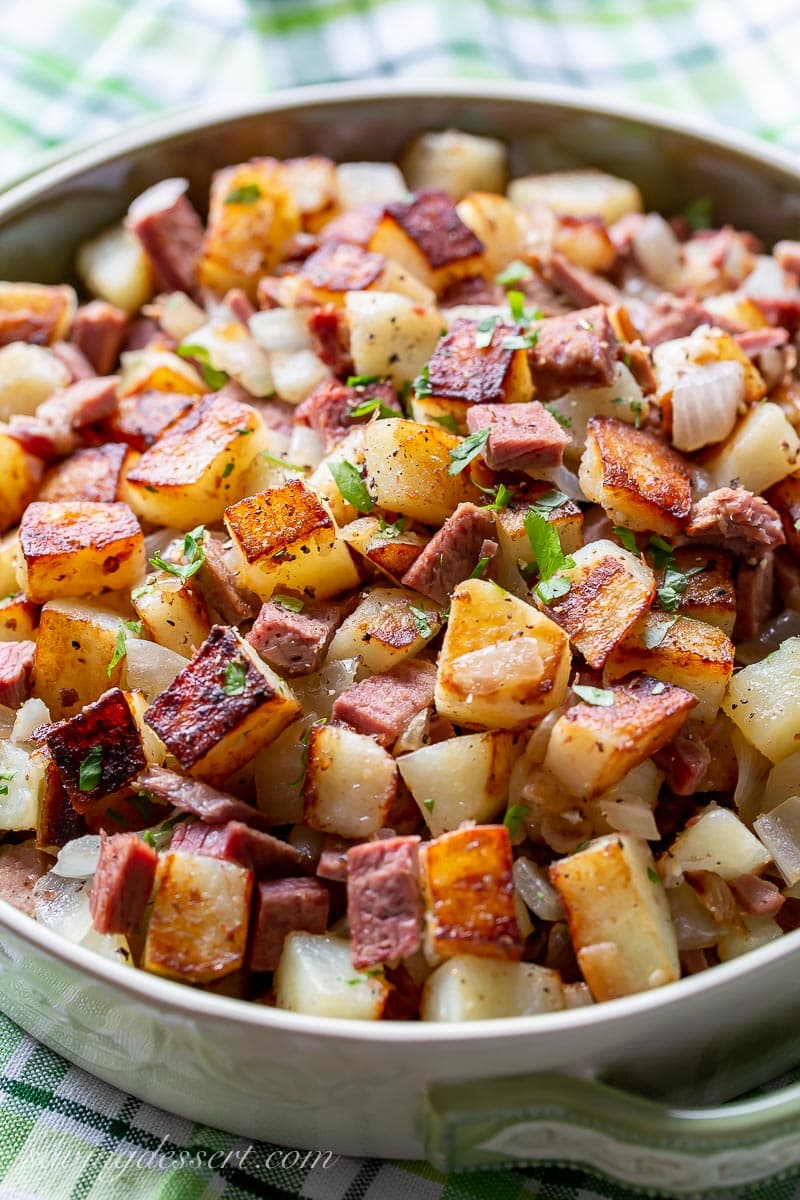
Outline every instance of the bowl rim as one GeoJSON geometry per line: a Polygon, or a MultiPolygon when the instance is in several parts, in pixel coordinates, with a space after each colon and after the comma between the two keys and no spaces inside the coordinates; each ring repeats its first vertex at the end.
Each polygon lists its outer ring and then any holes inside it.
{"type": "MultiPolygon", "coordinates": [[[[130,121],[111,134],[36,157],[27,175],[0,185],[0,223],[41,199],[42,193],[77,176],[164,141],[242,119],[317,105],[346,107],[380,99],[444,99],[485,100],[549,107],[642,124],[730,151],[758,167],[770,166],[800,181],[800,155],[715,123],[638,102],[610,99],[587,90],[514,81],[432,80],[404,78],[303,86],[231,103],[185,107],[130,121]]],[[[800,928],[742,956],[666,986],[599,1004],[551,1013],[453,1023],[351,1020],[302,1014],[208,992],[105,959],[95,951],[72,942],[0,899],[0,925],[50,958],[96,982],[106,984],[133,1000],[150,1002],[177,1016],[327,1038],[383,1043],[431,1043],[514,1038],[535,1034],[542,1036],[589,1027],[593,1029],[622,1018],[643,1015],[725,987],[731,981],[759,971],[800,948],[800,928]]]]}

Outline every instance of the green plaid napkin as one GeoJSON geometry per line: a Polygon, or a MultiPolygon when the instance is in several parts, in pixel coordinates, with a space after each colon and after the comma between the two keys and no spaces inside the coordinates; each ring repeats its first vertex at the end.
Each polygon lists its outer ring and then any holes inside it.
{"type": "MultiPolygon", "coordinates": [[[[278,87],[375,76],[510,78],[578,86],[618,99],[638,99],[705,116],[800,149],[800,94],[795,80],[800,52],[800,0],[442,0],[135,0],[1,0],[0,5],[0,182],[28,168],[36,152],[114,131],[122,122],[170,107],[263,94],[278,87]]],[[[292,1148],[250,1143],[158,1111],[100,1082],[55,1056],[0,1015],[0,1200],[235,1200],[282,1195],[314,1200],[515,1200],[536,1195],[545,1200],[630,1200],[633,1192],[571,1169],[512,1170],[444,1178],[424,1164],[314,1158],[292,1148]]],[[[789,1200],[799,1194],[793,1182],[763,1184],[738,1193],[738,1200],[789,1200]]]]}

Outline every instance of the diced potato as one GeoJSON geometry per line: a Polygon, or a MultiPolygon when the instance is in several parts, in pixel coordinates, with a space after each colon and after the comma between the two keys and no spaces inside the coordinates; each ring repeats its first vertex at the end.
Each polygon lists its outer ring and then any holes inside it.
{"type": "Polygon", "coordinates": [[[362,974],[351,966],[349,941],[328,935],[290,933],[285,941],[280,963],[275,973],[274,984],[277,1007],[317,1017],[332,1017],[360,1020],[379,1020],[383,1014],[391,988],[383,976],[362,974]]]}
{"type": "Polygon", "coordinates": [[[42,501],[64,501],[85,500],[97,502],[113,502],[121,499],[121,485],[125,472],[132,467],[138,456],[134,451],[124,445],[109,442],[103,445],[82,447],[47,470],[36,497],[42,501]]]}
{"type": "Polygon", "coordinates": [[[301,229],[301,213],[289,186],[282,164],[271,158],[261,158],[217,171],[212,180],[208,221],[198,273],[199,283],[220,295],[233,287],[240,287],[254,300],[258,278],[272,270],[281,261],[284,245],[301,229]]]}
{"type": "Polygon", "coordinates": [[[316,155],[285,160],[281,165],[284,181],[298,208],[303,230],[313,233],[318,232],[337,210],[338,200],[337,168],[333,161],[323,156],[316,155]]]}
{"type": "Polygon", "coordinates": [[[366,205],[383,205],[404,199],[409,190],[400,169],[396,164],[387,162],[345,162],[336,167],[339,202],[342,209],[351,209],[366,205]]]}
{"type": "Polygon", "coordinates": [[[13,340],[23,342],[45,343],[50,344],[68,338],[77,305],[76,291],[69,285],[49,285],[27,282],[11,282],[1,281],[0,286],[0,321],[5,333],[4,342],[13,340]]]}
{"type": "Polygon", "coordinates": [[[503,193],[507,176],[507,147],[498,139],[473,135],[457,130],[449,129],[442,131],[431,131],[418,134],[408,145],[401,156],[400,165],[409,187],[412,191],[430,187],[441,189],[457,200],[472,190],[480,190],[489,193],[503,193]]]}
{"type": "Polygon", "coordinates": [[[103,231],[79,248],[76,261],[77,272],[92,295],[116,305],[130,314],[135,314],[153,294],[154,283],[148,257],[136,235],[120,223],[103,231]]]}
{"type": "Polygon", "coordinates": [[[632,672],[641,671],[691,692],[699,699],[693,714],[693,719],[709,724],[714,721],[733,672],[734,648],[729,638],[720,630],[711,625],[680,616],[675,619],[667,614],[651,611],[641,618],[607,659],[604,670],[604,684],[616,682],[632,672]]]}
{"type": "Polygon", "coordinates": [[[779,648],[764,659],[737,672],[730,681],[727,694],[722,703],[722,708],[751,744],[772,761],[777,762],[797,750],[800,725],[800,637],[787,638],[779,648]]]}
{"type": "Polygon", "coordinates": [[[0,532],[6,531],[20,519],[28,503],[36,496],[42,475],[42,464],[40,460],[26,453],[19,442],[8,435],[6,425],[0,423],[0,532]]]}
{"type": "MultiPolygon", "coordinates": [[[[548,481],[532,481],[523,488],[518,487],[512,503],[496,513],[497,540],[501,551],[495,560],[497,568],[497,580],[503,586],[523,596],[528,596],[528,585],[523,583],[520,588],[519,562],[530,563],[535,561],[533,549],[525,527],[525,519],[532,505],[540,498],[553,490],[548,481]]],[[[583,517],[580,509],[574,501],[567,499],[561,504],[540,513],[556,530],[562,550],[565,555],[573,554],[582,544],[583,517]]]]}
{"type": "Polygon", "coordinates": [[[277,296],[280,303],[287,308],[331,304],[343,309],[348,293],[371,291],[395,293],[422,305],[435,305],[437,295],[404,266],[380,254],[351,243],[332,241],[325,243],[306,260],[297,272],[282,277],[278,285],[277,296]]]}
{"type": "Polygon", "coordinates": [[[307,743],[310,727],[316,718],[312,715],[304,717],[290,725],[270,744],[260,751],[255,757],[252,764],[255,779],[258,808],[276,825],[295,824],[303,821],[303,788],[307,756],[307,743]]]}
{"type": "Polygon", "coordinates": [[[513,326],[497,324],[492,331],[489,345],[479,347],[476,343],[477,325],[471,322],[457,322],[439,341],[428,364],[428,380],[431,392],[435,398],[460,401],[466,403],[526,403],[534,393],[526,348],[510,349],[505,347],[505,340],[513,331],[513,326]]]}
{"type": "Polygon", "coordinates": [[[692,501],[689,471],[682,457],[651,433],[634,428],[615,418],[590,417],[587,429],[587,444],[579,467],[579,481],[586,497],[602,506],[612,521],[634,530],[648,530],[667,537],[679,532],[689,517],[692,501]]]}
{"type": "Polygon", "coordinates": [[[481,273],[484,267],[483,244],[459,217],[452,201],[444,198],[441,193],[430,190],[385,208],[369,241],[368,248],[398,262],[434,291],[440,293],[456,280],[481,273]]]}
{"type": "Polygon", "coordinates": [[[420,423],[440,426],[462,436],[467,434],[466,414],[469,406],[465,401],[445,399],[431,396],[419,396],[412,393],[408,401],[408,412],[413,420],[420,423]]]}
{"type": "Polygon", "coordinates": [[[659,861],[659,869],[667,887],[676,884],[684,871],[711,871],[727,881],[744,874],[758,874],[773,860],[770,853],[732,810],[711,804],[695,817],[678,835],[659,861]]]}
{"type": "Polygon", "coordinates": [[[343,536],[348,545],[389,578],[396,584],[416,560],[427,543],[427,539],[418,533],[402,531],[395,536],[382,533],[379,518],[364,517],[348,524],[343,531],[343,536]]]}
{"type": "Polygon", "coordinates": [[[14,529],[0,538],[0,595],[5,596],[16,594],[18,590],[17,565],[19,554],[19,545],[18,530],[14,529]]]}
{"type": "Polygon", "coordinates": [[[753,827],[761,843],[773,858],[778,869],[789,887],[787,894],[796,895],[796,886],[800,880],[800,851],[798,851],[798,838],[800,834],[800,795],[791,795],[776,806],[756,817],[753,823],[753,827]]]}
{"type": "Polygon", "coordinates": [[[133,690],[125,693],[132,714],[141,739],[144,756],[148,765],[163,766],[167,756],[167,748],[151,727],[145,721],[145,714],[149,706],[149,699],[142,690],[133,690]]]}
{"type": "Polygon", "coordinates": [[[196,369],[189,361],[170,351],[146,346],[143,350],[126,352],[121,355],[121,370],[117,393],[121,399],[153,391],[162,393],[183,395],[198,398],[209,390],[196,369]]]}
{"type": "Polygon", "coordinates": [[[57,502],[36,502],[29,505],[23,516],[19,534],[21,551],[18,574],[20,587],[32,601],[42,602],[61,596],[83,596],[96,594],[106,589],[116,590],[129,588],[142,577],[145,566],[144,539],[140,525],[130,508],[125,503],[57,502]]]}
{"type": "Polygon", "coordinates": [[[743,914],[742,919],[742,928],[728,930],[719,937],[716,944],[717,954],[722,963],[749,952],[782,936],[784,931],[774,917],[743,914]]]}
{"type": "Polygon", "coordinates": [[[679,979],[681,974],[675,933],[666,896],[647,843],[626,835],[614,834],[593,840],[588,847],[550,865],[550,876],[562,899],[578,963],[596,1001],[602,1001],[651,989],[679,979]]]}
{"type": "Polygon", "coordinates": [[[415,656],[438,634],[442,624],[440,608],[427,598],[407,589],[376,587],[366,592],[357,608],[343,621],[334,635],[328,654],[329,660],[345,660],[358,657],[368,673],[382,673],[402,661],[415,656]]]}
{"type": "Polygon", "coordinates": [[[800,465],[800,438],[779,406],[770,402],[754,405],[737,426],[731,436],[704,465],[716,488],[731,486],[732,480],[737,480],[739,486],[758,494],[797,470],[800,465]]]}
{"type": "Polygon", "coordinates": [[[255,755],[259,749],[273,740],[300,715],[300,706],[287,685],[232,628],[214,626],[205,643],[169,686],[153,702],[145,718],[186,771],[213,784],[222,781],[255,755]]]}
{"type": "Polygon", "coordinates": [[[46,727],[44,743],[55,767],[71,807],[79,813],[86,813],[96,801],[104,801],[125,787],[146,764],[141,736],[128,699],[120,689],[112,687],[74,716],[46,727]],[[86,778],[87,758],[94,769],[86,778]]]}
{"type": "Polygon", "coordinates": [[[672,685],[642,675],[608,690],[614,702],[610,704],[577,703],[560,717],[553,728],[543,764],[570,794],[590,799],[595,798],[620,781],[626,774],[673,738],[697,703],[695,696],[672,685]]]}
{"type": "Polygon", "coordinates": [[[329,509],[304,481],[292,478],[283,484],[244,499],[226,509],[225,522],[241,562],[241,582],[266,601],[278,586],[303,591],[317,598],[327,598],[357,586],[359,575],[348,548],[329,509]]]}
{"type": "Polygon", "coordinates": [[[19,341],[10,343],[0,348],[0,420],[6,421],[11,414],[33,414],[38,406],[50,397],[57,389],[67,386],[72,380],[68,370],[49,348],[19,341]]]}
{"type": "Polygon", "coordinates": [[[312,828],[346,838],[361,839],[373,834],[386,825],[388,814],[397,792],[397,767],[393,757],[370,737],[344,727],[319,724],[310,730],[304,789],[304,821],[312,828]]]}
{"type": "Polygon", "coordinates": [[[463,821],[491,822],[506,805],[511,768],[519,751],[514,736],[507,732],[491,731],[451,738],[400,756],[397,763],[401,776],[416,800],[433,837],[457,829],[463,821]]]}
{"type": "Polygon", "coordinates": [[[512,203],[503,196],[495,194],[487,190],[475,190],[466,195],[457,206],[457,213],[463,223],[470,228],[484,247],[482,275],[492,280],[506,265],[522,256],[525,248],[524,226],[518,211],[512,203]]]}
{"type": "Polygon", "coordinates": [[[603,222],[594,217],[582,217],[562,215],[557,224],[553,241],[553,248],[578,267],[597,273],[605,273],[613,268],[617,259],[617,250],[603,222]]]}
{"type": "Polygon", "coordinates": [[[227,505],[241,496],[246,471],[257,454],[268,447],[268,433],[260,416],[251,406],[224,392],[209,397],[176,423],[145,453],[128,473],[123,486],[124,497],[138,515],[155,524],[189,529],[201,523],[210,523],[220,520],[227,505]]]}
{"type": "MultiPolygon", "coordinates": [[[[736,617],[736,592],[733,580],[732,559],[727,552],[706,546],[697,548],[688,545],[677,547],[674,552],[675,569],[687,576],[687,588],[679,600],[678,608],[681,615],[717,627],[730,638],[733,633],[736,617]]],[[[663,572],[658,572],[658,585],[662,582],[663,572]]]]}
{"type": "Polygon", "coordinates": [[[1,741],[0,746],[0,830],[20,831],[36,829],[38,823],[39,801],[44,779],[44,764],[40,758],[29,754],[19,746],[9,741],[1,741]]]}
{"type": "Polygon", "coordinates": [[[322,382],[331,376],[331,370],[312,349],[302,349],[295,351],[276,351],[271,354],[270,359],[273,380],[276,394],[279,399],[291,404],[298,404],[322,382]]]}
{"type": "Polygon", "coordinates": [[[211,623],[206,604],[201,593],[176,576],[160,571],[149,578],[146,588],[137,590],[131,601],[137,615],[148,634],[154,641],[189,659],[210,633],[211,623]]]}
{"type": "Polygon", "coordinates": [[[629,213],[643,211],[642,196],[635,184],[594,169],[576,169],[516,178],[508,186],[508,196],[515,205],[522,208],[545,204],[557,212],[577,216],[599,215],[608,225],[629,213]]]}
{"type": "Polygon", "coordinates": [[[438,712],[463,726],[513,729],[533,723],[564,701],[571,660],[567,636],[554,622],[531,605],[485,580],[468,580],[458,585],[452,595],[450,615],[437,667],[436,704],[438,712]]]}
{"type": "Polygon", "coordinates": [[[454,956],[437,968],[425,982],[420,1016],[426,1021],[453,1022],[529,1015],[560,1010],[565,1007],[564,989],[558,972],[532,963],[505,962],[464,954],[454,956]]]}
{"type": "Polygon", "coordinates": [[[402,419],[386,419],[368,423],[364,431],[364,453],[369,487],[379,507],[434,526],[440,526],[461,502],[470,500],[479,504],[480,493],[471,481],[468,469],[456,475],[448,475],[448,469],[452,464],[451,453],[460,443],[460,439],[443,429],[402,419]]]}
{"type": "Polygon", "coordinates": [[[504,825],[474,827],[447,833],[421,846],[422,882],[426,908],[426,948],[430,955],[446,959],[461,954],[516,961],[521,958],[523,946],[516,915],[512,874],[512,854],[508,831],[504,825]]]}
{"type": "Polygon", "coordinates": [[[609,655],[651,604],[655,593],[655,578],[651,569],[643,559],[605,539],[598,539],[573,552],[575,566],[559,572],[570,584],[569,591],[548,605],[538,601],[554,621],[566,631],[574,645],[594,668],[602,667],[609,655]]]}
{"type": "Polygon", "coordinates": [[[247,941],[250,899],[253,886],[253,872],[225,859],[168,850],[160,859],[154,900],[149,922],[142,963],[145,969],[157,974],[194,983],[207,983],[239,969],[243,964],[247,941]]]}
{"type": "Polygon", "coordinates": [[[345,301],[345,312],[350,332],[350,347],[356,375],[388,376],[397,389],[411,382],[423,368],[438,341],[442,327],[442,319],[435,307],[418,304],[406,297],[384,292],[348,292],[345,301]]]}
{"type": "Polygon", "coordinates": [[[10,641],[35,640],[39,621],[39,606],[32,602],[22,593],[17,593],[0,600],[0,641],[10,641]]]}
{"type": "Polygon", "coordinates": [[[241,385],[254,397],[265,397],[271,395],[275,389],[268,355],[251,334],[249,329],[222,305],[217,314],[190,333],[185,340],[181,348],[186,354],[196,347],[202,347],[207,353],[209,363],[214,369],[225,373],[241,385]]]}
{"type": "Polygon", "coordinates": [[[43,606],[39,626],[34,671],[34,693],[47,704],[54,721],[71,716],[96,699],[109,688],[120,684],[122,663],[109,670],[119,632],[123,628],[121,617],[100,605],[81,599],[53,599],[43,606]]]}
{"type": "Polygon", "coordinates": [[[363,443],[365,426],[356,426],[347,433],[320,462],[307,480],[308,486],[329,508],[336,522],[341,526],[347,525],[359,516],[358,510],[341,495],[329,465],[348,461],[360,470],[364,465],[363,443]]]}

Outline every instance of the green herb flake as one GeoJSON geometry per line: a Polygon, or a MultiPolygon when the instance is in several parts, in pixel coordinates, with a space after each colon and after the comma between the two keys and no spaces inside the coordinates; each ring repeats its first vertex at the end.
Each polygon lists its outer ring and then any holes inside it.
{"type": "Polygon", "coordinates": [[[155,591],[155,586],[151,583],[147,583],[137,587],[131,592],[131,598],[133,602],[145,595],[153,594],[155,591]]]}
{"type": "Polygon", "coordinates": [[[437,424],[456,435],[461,436],[461,430],[454,416],[450,413],[437,415],[432,418],[437,424]]]}
{"type": "Polygon", "coordinates": [[[618,525],[612,527],[614,533],[617,537],[624,548],[634,555],[639,556],[639,550],[635,535],[633,531],[625,527],[618,525]]]}
{"type": "Polygon", "coordinates": [[[491,315],[483,319],[477,324],[475,335],[475,348],[482,349],[489,347],[492,342],[495,329],[499,319],[497,315],[491,315]]]}
{"type": "Polygon", "coordinates": [[[590,322],[583,318],[578,318],[576,323],[581,330],[590,331],[594,329],[594,324],[590,322]]]}
{"type": "Polygon", "coordinates": [[[182,344],[177,351],[178,355],[184,358],[192,358],[200,363],[205,381],[208,387],[215,391],[221,389],[228,381],[228,376],[225,372],[215,369],[210,360],[210,353],[207,347],[194,344],[182,344]]]}
{"type": "Polygon", "coordinates": [[[245,690],[246,678],[247,673],[245,664],[240,661],[234,660],[226,665],[225,672],[225,681],[223,687],[223,691],[225,695],[231,697],[243,695],[245,690]]]}
{"type": "Polygon", "coordinates": [[[481,579],[484,577],[486,569],[490,561],[488,557],[481,557],[477,562],[475,566],[470,573],[468,578],[473,579],[481,579]]]}
{"type": "Polygon", "coordinates": [[[249,428],[236,428],[236,433],[240,436],[247,436],[253,433],[255,429],[249,428]]]}
{"type": "Polygon", "coordinates": [[[514,804],[509,808],[504,817],[503,824],[509,832],[510,837],[515,837],[519,832],[526,818],[529,814],[529,810],[527,806],[522,804],[514,804]]]}
{"type": "Polygon", "coordinates": [[[158,844],[153,831],[148,829],[144,831],[141,836],[144,843],[153,849],[158,850],[158,844]]]}
{"type": "Polygon", "coordinates": [[[589,705],[600,707],[613,707],[615,703],[615,696],[612,690],[600,688],[588,685],[573,684],[572,688],[573,692],[582,700],[589,705]]]}
{"type": "Polygon", "coordinates": [[[261,451],[260,456],[263,460],[270,464],[280,467],[284,469],[303,473],[307,469],[303,466],[294,464],[282,458],[274,456],[265,451],[261,451]]]}
{"type": "Polygon", "coordinates": [[[8,795],[9,792],[8,783],[15,779],[16,771],[0,771],[0,780],[4,782],[0,782],[0,795],[8,795]]]}
{"type": "Polygon", "coordinates": [[[516,259],[510,262],[504,269],[495,276],[495,282],[499,285],[505,287],[509,287],[521,282],[527,281],[533,278],[533,271],[529,266],[520,260],[516,259]]]}
{"type": "Polygon", "coordinates": [[[225,466],[222,472],[221,479],[227,479],[233,472],[235,467],[235,463],[233,461],[229,461],[225,466]]]}
{"type": "Polygon", "coordinates": [[[328,468],[343,499],[352,505],[361,513],[370,514],[374,508],[374,502],[358,469],[348,459],[341,462],[328,462],[328,468]]]}
{"type": "Polygon", "coordinates": [[[231,191],[225,198],[224,202],[226,205],[231,204],[236,204],[251,205],[258,201],[262,195],[261,190],[257,184],[250,183],[238,186],[231,191]]]}
{"type": "Polygon", "coordinates": [[[706,195],[701,195],[690,201],[684,208],[682,214],[692,231],[698,231],[712,228],[714,219],[714,202],[713,197],[706,195]]]}
{"type": "Polygon", "coordinates": [[[657,885],[661,883],[661,879],[658,873],[652,867],[648,866],[647,870],[647,874],[648,878],[652,883],[657,885]]]}
{"type": "Polygon", "coordinates": [[[514,494],[512,489],[507,485],[502,483],[495,487],[483,487],[478,485],[483,492],[491,497],[491,501],[482,507],[495,511],[500,511],[508,506],[512,500],[514,494]]]}
{"type": "Polygon", "coordinates": [[[525,297],[523,292],[516,290],[510,290],[507,294],[507,299],[512,320],[517,323],[522,323],[526,321],[525,304],[525,297]]]}
{"type": "Polygon", "coordinates": [[[640,427],[643,408],[642,402],[637,399],[629,401],[629,407],[634,416],[634,427],[638,430],[640,427]]]}
{"type": "Polygon", "coordinates": [[[378,419],[398,418],[399,414],[396,410],[384,404],[379,397],[370,397],[348,410],[348,415],[352,420],[378,412],[378,419]]]}
{"type": "Polygon", "coordinates": [[[97,788],[101,782],[103,753],[102,746],[98,744],[93,747],[79,765],[79,791],[84,792],[90,792],[97,788]]]}
{"type": "Polygon", "coordinates": [[[427,811],[433,813],[435,805],[435,800],[430,798],[425,798],[422,802],[427,811]]]}
{"type": "Polygon", "coordinates": [[[573,854],[578,853],[588,848],[591,844],[591,839],[586,839],[576,844],[576,845],[570,853],[573,854]]]}
{"type": "Polygon", "coordinates": [[[434,631],[429,619],[430,615],[425,609],[417,607],[409,602],[408,606],[415,626],[419,635],[424,638],[429,638],[433,636],[434,631]]]}
{"type": "Polygon", "coordinates": [[[304,602],[301,598],[282,594],[275,593],[272,597],[272,601],[287,610],[298,613],[303,611],[304,606],[304,602]]]}
{"type": "Polygon", "coordinates": [[[672,613],[676,611],[688,585],[688,575],[681,572],[668,565],[665,569],[663,583],[656,591],[656,596],[663,611],[672,613]]]}
{"type": "Polygon", "coordinates": [[[544,605],[549,605],[555,600],[569,593],[571,586],[570,581],[561,575],[555,575],[550,578],[539,582],[534,589],[535,594],[544,605]]]}
{"type": "Polygon", "coordinates": [[[379,519],[379,530],[380,536],[386,539],[393,539],[399,537],[401,533],[405,530],[406,521],[404,517],[398,517],[397,521],[393,523],[389,523],[381,516],[379,519]]]}
{"type": "Polygon", "coordinates": [[[346,381],[346,386],[356,388],[368,386],[380,382],[382,377],[378,375],[350,375],[346,381]]]}
{"type": "Polygon", "coordinates": [[[142,622],[134,620],[128,621],[123,620],[116,634],[114,649],[106,670],[108,679],[117,665],[126,654],[126,646],[127,634],[131,633],[136,637],[141,637],[143,630],[142,622]]]}
{"type": "Polygon", "coordinates": [[[653,565],[656,570],[660,570],[673,561],[674,557],[674,547],[667,541],[659,535],[651,535],[647,547],[651,554],[653,559],[653,565]]]}
{"type": "Polygon", "coordinates": [[[484,449],[489,439],[491,432],[491,426],[486,426],[465,438],[456,446],[448,452],[451,460],[448,470],[449,477],[460,474],[484,449]]]}
{"type": "Polygon", "coordinates": [[[504,338],[502,342],[502,348],[506,350],[530,349],[534,348],[538,340],[538,329],[527,333],[510,335],[504,338]]]}
{"type": "Polygon", "coordinates": [[[541,582],[548,580],[560,570],[576,566],[574,559],[563,554],[557,529],[536,508],[530,508],[524,520],[525,530],[535,557],[541,582]]]}
{"type": "Polygon", "coordinates": [[[426,364],[412,383],[412,387],[416,397],[421,398],[431,396],[433,392],[429,377],[429,366],[426,364]]]}
{"type": "Polygon", "coordinates": [[[205,526],[198,526],[184,536],[183,555],[185,562],[181,563],[176,563],[165,560],[160,552],[155,553],[149,561],[151,566],[164,571],[186,581],[197,573],[205,563],[206,557],[205,552],[202,547],[202,542],[205,536],[205,526]]]}
{"type": "Polygon", "coordinates": [[[796,531],[800,532],[800,518],[799,518],[794,522],[794,526],[793,526],[796,531]]]}
{"type": "Polygon", "coordinates": [[[645,629],[642,640],[646,649],[655,649],[662,645],[668,632],[674,625],[678,619],[677,615],[666,621],[661,623],[657,626],[645,629]]]}
{"type": "Polygon", "coordinates": [[[560,507],[569,499],[566,494],[557,489],[550,489],[539,497],[531,502],[531,507],[534,511],[544,515],[551,512],[560,507]]]}
{"type": "Polygon", "coordinates": [[[550,403],[545,403],[543,406],[548,413],[555,419],[560,426],[566,430],[572,429],[572,419],[568,416],[560,412],[550,403]]]}

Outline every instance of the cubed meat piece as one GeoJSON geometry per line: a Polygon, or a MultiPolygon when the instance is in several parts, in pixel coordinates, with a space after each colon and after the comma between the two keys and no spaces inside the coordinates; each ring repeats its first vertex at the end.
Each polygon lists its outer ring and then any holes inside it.
{"type": "Polygon", "coordinates": [[[203,227],[199,217],[185,194],[187,183],[181,179],[167,179],[148,189],[131,204],[126,224],[138,237],[150,261],[157,284],[160,290],[192,292],[196,282],[196,270],[202,247],[203,227]]]}
{"type": "Polygon", "coordinates": [[[273,825],[260,811],[250,805],[195,779],[188,778],[162,767],[150,766],[137,777],[135,784],[138,788],[210,825],[223,825],[227,822],[240,822],[258,829],[269,830],[273,825]]]}
{"type": "Polygon", "coordinates": [[[695,329],[704,324],[719,326],[719,320],[699,303],[690,297],[678,297],[666,292],[656,299],[643,332],[643,339],[652,349],[665,342],[689,336],[695,329]]]}
{"type": "Polygon", "coordinates": [[[605,307],[596,305],[585,309],[544,320],[537,326],[538,336],[529,356],[537,396],[545,399],[577,387],[610,386],[614,378],[617,348],[617,341],[605,307]]]}
{"type": "Polygon", "coordinates": [[[33,641],[21,641],[17,642],[0,642],[0,704],[17,709],[30,694],[36,646],[33,641]]]}
{"type": "Polygon", "coordinates": [[[117,375],[82,379],[56,392],[39,406],[33,416],[14,414],[9,421],[9,434],[19,442],[27,452],[48,460],[69,454],[78,444],[78,432],[86,427],[111,415],[117,407],[116,387],[119,381],[117,375]]]}
{"type": "Polygon", "coordinates": [[[369,405],[370,400],[381,406],[392,409],[398,417],[403,416],[394,387],[389,383],[380,381],[356,387],[351,387],[335,380],[324,380],[295,410],[295,422],[311,427],[320,436],[327,452],[348,433],[355,421],[370,419],[375,409],[370,409],[359,418],[350,416],[351,410],[369,405]]]}
{"type": "Polygon", "coordinates": [[[223,303],[240,323],[247,326],[250,318],[255,314],[256,310],[245,292],[239,288],[230,288],[223,299],[223,303]]]}
{"type": "Polygon", "coordinates": [[[316,871],[317,877],[339,883],[346,883],[347,873],[348,851],[354,843],[336,834],[326,834],[316,871]]]}
{"type": "Polygon", "coordinates": [[[350,341],[349,330],[344,312],[335,305],[326,304],[312,311],[307,318],[307,325],[315,353],[332,371],[338,377],[350,375],[353,370],[353,363],[350,351],[350,341]]]}
{"type": "Polygon", "coordinates": [[[733,635],[735,641],[746,640],[756,637],[761,626],[773,612],[775,585],[774,551],[764,551],[754,563],[741,563],[736,578],[736,618],[733,635]]]}
{"type": "Polygon", "coordinates": [[[546,274],[549,283],[563,293],[573,303],[580,306],[604,305],[608,306],[625,302],[625,296],[612,284],[606,279],[585,268],[575,265],[559,252],[553,252],[547,265],[546,274]]]}
{"type": "Polygon", "coordinates": [[[122,833],[108,837],[104,832],[101,836],[101,853],[92,883],[89,900],[94,929],[99,933],[129,935],[136,930],[143,916],[153,888],[158,861],[158,854],[135,833],[122,833]]]}
{"type": "Polygon", "coordinates": [[[280,594],[264,603],[246,639],[277,672],[293,677],[309,674],[319,668],[342,617],[342,610],[339,605],[287,596],[285,605],[280,594]],[[295,603],[301,606],[299,612],[294,609],[295,603]]]}
{"type": "Polygon", "coordinates": [[[761,916],[774,915],[782,908],[785,899],[778,887],[770,881],[751,874],[744,874],[728,881],[728,886],[743,909],[752,916],[761,916]]]}
{"type": "Polygon", "coordinates": [[[300,931],[318,934],[324,933],[327,927],[329,912],[329,893],[324,884],[314,879],[282,879],[259,883],[254,906],[254,917],[248,961],[249,968],[254,971],[272,971],[277,968],[283,949],[284,942],[289,933],[300,931]]]}
{"type": "Polygon", "coordinates": [[[667,785],[675,795],[690,796],[704,790],[703,786],[711,761],[711,754],[709,748],[699,737],[682,732],[654,756],[655,763],[665,771],[667,785]]]}
{"type": "Polygon", "coordinates": [[[686,531],[687,536],[701,538],[705,541],[722,545],[734,552],[746,556],[755,555],[783,544],[785,540],[781,518],[766,500],[743,488],[724,487],[711,492],[693,505],[686,531]]]}
{"type": "Polygon", "coordinates": [[[392,745],[415,715],[433,703],[436,675],[434,666],[428,662],[410,660],[401,663],[388,672],[372,676],[350,687],[337,698],[332,709],[332,720],[349,726],[358,732],[375,737],[380,744],[387,747],[392,745]]]}
{"type": "Polygon", "coordinates": [[[201,822],[183,822],[176,827],[169,849],[226,859],[254,871],[257,878],[272,878],[301,872],[302,856],[296,848],[266,832],[255,829],[241,821],[231,820],[224,824],[212,825],[201,822]]]}
{"type": "Polygon", "coordinates": [[[421,942],[422,906],[420,887],[418,855],[419,837],[410,836],[389,838],[353,846],[348,853],[347,889],[352,963],[359,970],[408,957],[419,949],[421,942]]]}
{"type": "Polygon", "coordinates": [[[496,530],[493,515],[469,502],[464,502],[457,507],[402,578],[403,585],[419,592],[438,603],[445,604],[456,585],[469,577],[479,561],[484,540],[494,540],[496,530]]]}
{"type": "Polygon", "coordinates": [[[103,300],[94,300],[78,309],[72,326],[71,341],[83,354],[99,376],[110,374],[117,362],[128,331],[129,317],[123,310],[103,300]]]}
{"type": "Polygon", "coordinates": [[[247,589],[238,585],[237,576],[229,566],[221,543],[208,533],[202,542],[205,555],[203,563],[195,578],[208,604],[226,624],[237,625],[256,616],[261,603],[258,597],[247,589]]]}
{"type": "Polygon", "coordinates": [[[467,413],[467,423],[470,434],[489,427],[490,433],[484,451],[485,462],[493,470],[521,470],[556,467],[562,465],[564,449],[570,442],[570,436],[538,400],[526,403],[486,404],[473,406],[467,413]]]}
{"type": "Polygon", "coordinates": [[[97,373],[83,352],[73,342],[59,341],[52,346],[52,353],[66,369],[70,377],[69,382],[75,382],[79,380],[93,378],[97,373]]]}
{"type": "Polygon", "coordinates": [[[36,882],[45,872],[44,860],[37,850],[33,839],[19,844],[8,844],[0,845],[0,899],[30,916],[34,916],[33,887],[36,882]]]}

